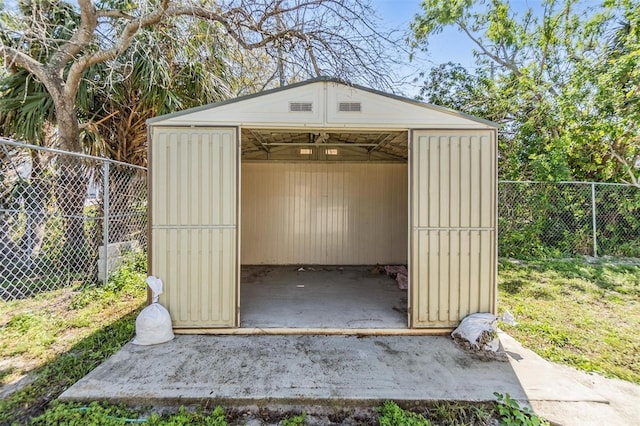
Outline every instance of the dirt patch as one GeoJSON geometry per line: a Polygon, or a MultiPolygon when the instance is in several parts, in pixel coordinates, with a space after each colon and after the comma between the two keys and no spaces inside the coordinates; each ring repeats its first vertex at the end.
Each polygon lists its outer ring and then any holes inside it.
{"type": "Polygon", "coordinates": [[[27,373],[38,366],[38,362],[34,360],[30,360],[18,356],[0,360],[0,400],[7,397],[31,383],[36,379],[36,376],[27,373]]]}

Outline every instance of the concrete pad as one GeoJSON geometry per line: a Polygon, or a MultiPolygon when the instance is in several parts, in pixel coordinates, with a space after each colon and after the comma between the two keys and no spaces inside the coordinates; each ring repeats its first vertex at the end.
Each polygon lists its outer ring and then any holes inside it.
{"type": "Polygon", "coordinates": [[[559,372],[556,365],[548,362],[532,351],[525,348],[518,342],[506,333],[500,332],[500,339],[503,347],[509,356],[509,362],[520,383],[525,390],[527,401],[560,401],[583,402],[594,402],[605,403],[608,401],[596,392],[580,384],[571,377],[559,372]]]}
{"type": "Polygon", "coordinates": [[[373,405],[388,399],[411,402],[448,400],[467,401],[494,401],[493,391],[507,393],[521,401],[526,395],[508,362],[482,361],[460,350],[448,337],[382,336],[359,338],[355,336],[215,336],[181,335],[172,341],[161,345],[144,347],[127,344],[123,349],[61,395],[61,400],[106,400],[138,405],[159,404],[166,405],[210,402],[226,405],[253,405],[257,403],[333,405],[373,405]]]}

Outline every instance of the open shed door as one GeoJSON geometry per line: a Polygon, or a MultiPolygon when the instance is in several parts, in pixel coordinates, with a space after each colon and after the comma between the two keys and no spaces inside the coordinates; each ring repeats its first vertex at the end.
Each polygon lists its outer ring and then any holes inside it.
{"type": "Polygon", "coordinates": [[[178,128],[156,127],[153,131],[151,150],[151,273],[164,281],[164,291],[159,301],[169,310],[175,328],[237,327],[238,266],[237,261],[238,157],[237,128],[178,128]]]}
{"type": "Polygon", "coordinates": [[[455,327],[467,314],[479,312],[496,312],[496,148],[495,132],[491,130],[455,131],[434,130],[430,131],[414,131],[411,138],[410,153],[411,195],[410,255],[411,327],[455,327]]]}

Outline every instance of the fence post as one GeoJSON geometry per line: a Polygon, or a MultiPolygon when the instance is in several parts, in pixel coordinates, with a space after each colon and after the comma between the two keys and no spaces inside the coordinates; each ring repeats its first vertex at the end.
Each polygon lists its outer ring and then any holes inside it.
{"type": "Polygon", "coordinates": [[[597,247],[597,232],[596,209],[596,197],[595,182],[591,183],[592,207],[592,220],[593,242],[593,256],[598,258],[597,247]]]}
{"type": "Polygon", "coordinates": [[[109,252],[108,254],[109,231],[109,177],[110,165],[108,161],[104,161],[103,172],[103,236],[104,254],[103,263],[104,267],[103,276],[103,284],[107,284],[108,278],[109,277],[108,266],[109,252]]]}

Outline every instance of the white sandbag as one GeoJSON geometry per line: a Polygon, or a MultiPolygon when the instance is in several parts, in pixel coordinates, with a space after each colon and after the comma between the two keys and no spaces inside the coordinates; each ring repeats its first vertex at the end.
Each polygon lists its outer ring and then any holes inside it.
{"type": "Polygon", "coordinates": [[[174,334],[172,330],[172,322],[169,312],[162,305],[158,303],[158,298],[162,291],[162,281],[156,277],[151,276],[147,278],[147,283],[152,293],[152,303],[141,311],[136,320],[135,326],[136,330],[136,336],[132,343],[138,345],[152,345],[167,342],[174,338],[174,334]]]}
{"type": "Polygon", "coordinates": [[[507,310],[502,317],[497,317],[490,313],[477,313],[469,315],[463,319],[458,327],[451,334],[455,342],[464,349],[471,352],[480,359],[485,360],[509,361],[506,352],[502,349],[498,335],[497,321],[501,321],[515,326],[514,317],[507,310]]]}
{"type": "Polygon", "coordinates": [[[496,316],[490,313],[474,313],[464,318],[456,329],[452,332],[452,337],[468,342],[471,349],[496,352],[499,348],[499,341],[497,337],[497,320],[496,316]]]}

